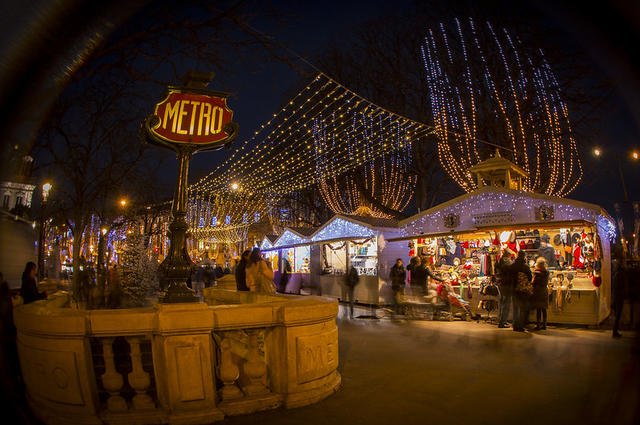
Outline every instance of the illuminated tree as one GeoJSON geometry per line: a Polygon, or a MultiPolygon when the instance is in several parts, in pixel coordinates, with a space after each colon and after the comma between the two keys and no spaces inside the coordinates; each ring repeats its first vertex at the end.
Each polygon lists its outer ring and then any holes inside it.
{"type": "Polygon", "coordinates": [[[478,25],[470,18],[465,21],[456,18],[452,25],[441,24],[428,30],[422,46],[422,56],[426,72],[432,117],[438,139],[438,154],[444,170],[467,192],[475,190],[476,184],[466,170],[471,166],[488,158],[496,146],[502,148],[500,153],[530,173],[524,188],[551,195],[565,196],[573,191],[582,178],[582,165],[570,122],[567,104],[563,99],[558,80],[541,50],[527,50],[518,38],[505,29],[496,29],[489,21],[478,25]]]}

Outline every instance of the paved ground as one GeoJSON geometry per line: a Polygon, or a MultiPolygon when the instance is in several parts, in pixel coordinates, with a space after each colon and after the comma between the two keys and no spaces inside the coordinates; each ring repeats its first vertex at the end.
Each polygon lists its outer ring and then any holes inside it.
{"type": "Polygon", "coordinates": [[[339,320],[340,369],[343,379],[343,388],[331,397],[313,406],[289,410],[282,409],[245,416],[224,419],[223,425],[267,424],[354,424],[376,425],[381,424],[475,424],[563,424],[640,424],[640,342],[632,332],[625,332],[622,339],[611,339],[611,330],[594,330],[581,328],[551,327],[547,331],[518,333],[486,323],[465,322],[347,319],[342,308],[339,320]]]}
{"type": "MultiPolygon", "coordinates": [[[[312,406],[289,410],[281,409],[225,419],[220,425],[349,424],[353,425],[474,424],[606,425],[640,425],[640,338],[630,331],[623,331],[624,337],[616,340],[611,338],[611,330],[558,327],[550,327],[547,331],[518,333],[486,323],[466,322],[348,319],[342,306],[339,319],[340,367],[344,385],[336,394],[312,406]]],[[[11,417],[11,407],[4,406],[2,423],[39,424],[27,409],[18,408],[17,416],[11,417]]],[[[355,315],[371,313],[363,309],[355,315]]]]}

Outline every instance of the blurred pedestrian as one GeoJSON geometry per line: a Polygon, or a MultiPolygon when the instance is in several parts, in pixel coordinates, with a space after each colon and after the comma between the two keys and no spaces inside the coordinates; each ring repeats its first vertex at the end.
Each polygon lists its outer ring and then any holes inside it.
{"type": "Polygon", "coordinates": [[[38,292],[36,277],[37,275],[37,267],[35,263],[30,261],[26,263],[22,276],[21,289],[21,294],[24,304],[28,304],[35,301],[48,298],[46,291],[38,292]]]}
{"type": "Polygon", "coordinates": [[[416,265],[413,269],[411,275],[411,286],[412,294],[422,297],[426,295],[427,291],[428,279],[431,278],[442,283],[445,280],[437,276],[432,272],[428,266],[428,262],[426,259],[418,260],[416,261],[416,265]]]}
{"type": "Polygon", "coordinates": [[[292,269],[290,262],[285,258],[283,261],[283,265],[280,279],[277,292],[281,293],[285,293],[286,289],[292,269]]]}
{"type": "Polygon", "coordinates": [[[352,320],[354,317],[354,305],[355,301],[354,294],[355,288],[359,282],[359,275],[357,269],[352,264],[347,274],[345,283],[347,288],[347,294],[349,305],[349,315],[352,320]]]}
{"type": "Polygon", "coordinates": [[[120,271],[117,264],[113,264],[109,269],[108,280],[108,307],[113,309],[117,308],[121,306],[122,293],[122,289],[120,277],[120,271]]]}
{"type": "Polygon", "coordinates": [[[390,276],[393,294],[393,309],[396,314],[399,313],[398,308],[398,298],[400,293],[404,287],[407,273],[401,258],[398,258],[393,266],[390,271],[390,276]]]}
{"type": "Polygon", "coordinates": [[[547,269],[547,260],[543,257],[539,257],[536,261],[533,276],[533,293],[531,299],[531,308],[536,308],[536,330],[545,330],[547,322],[547,313],[549,293],[548,294],[549,273],[547,269]]]}
{"type": "Polygon", "coordinates": [[[275,294],[274,275],[269,262],[264,259],[259,248],[256,247],[251,250],[246,268],[246,282],[250,291],[271,294],[275,294]]]}
{"type": "Polygon", "coordinates": [[[236,285],[237,291],[249,291],[246,280],[246,268],[251,250],[246,250],[241,254],[241,258],[236,266],[235,271],[235,275],[236,285]]]}

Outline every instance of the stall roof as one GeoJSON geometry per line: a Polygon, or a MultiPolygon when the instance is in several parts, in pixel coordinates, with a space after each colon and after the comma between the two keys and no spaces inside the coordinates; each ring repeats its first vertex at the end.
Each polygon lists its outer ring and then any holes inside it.
{"type": "Polygon", "coordinates": [[[275,241],[277,240],[278,236],[276,235],[265,235],[260,245],[260,249],[263,250],[267,249],[272,248],[275,241]]]}
{"type": "Polygon", "coordinates": [[[316,231],[311,237],[311,242],[315,243],[326,241],[353,238],[369,238],[377,235],[378,231],[384,228],[397,228],[397,221],[358,216],[348,216],[338,214],[333,217],[316,231]]]}
{"type": "Polygon", "coordinates": [[[399,222],[402,236],[469,231],[493,226],[516,225],[526,225],[533,226],[537,223],[542,225],[554,222],[569,222],[581,220],[606,227],[609,234],[615,227],[614,221],[604,209],[598,205],[570,199],[549,196],[537,193],[485,186],[473,192],[462,195],[399,222]],[[540,215],[541,207],[545,214],[543,219],[540,215]]]}
{"type": "Polygon", "coordinates": [[[307,237],[311,236],[318,228],[319,227],[291,227],[287,228],[298,234],[302,236],[307,237]]]}

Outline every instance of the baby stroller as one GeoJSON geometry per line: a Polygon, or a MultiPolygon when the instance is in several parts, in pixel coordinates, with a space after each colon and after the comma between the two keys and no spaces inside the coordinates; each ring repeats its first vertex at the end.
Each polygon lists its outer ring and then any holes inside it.
{"type": "Polygon", "coordinates": [[[435,313],[439,316],[443,316],[450,320],[459,315],[464,320],[470,321],[472,316],[471,310],[468,302],[462,299],[462,297],[456,294],[450,283],[445,281],[440,283],[437,288],[438,298],[439,303],[437,304],[435,313]]]}
{"type": "Polygon", "coordinates": [[[477,307],[477,311],[484,311],[487,313],[485,321],[493,322],[498,320],[500,301],[500,293],[499,288],[493,279],[488,283],[482,284],[479,291],[479,299],[477,307]],[[491,314],[495,312],[495,316],[493,318],[491,314]]]}

